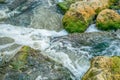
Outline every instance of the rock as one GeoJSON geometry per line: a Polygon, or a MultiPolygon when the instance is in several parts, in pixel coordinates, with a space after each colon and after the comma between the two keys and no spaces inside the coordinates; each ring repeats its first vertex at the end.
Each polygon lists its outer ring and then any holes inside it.
{"type": "Polygon", "coordinates": [[[70,74],[71,75],[69,71],[67,71],[67,69],[57,62],[56,62],[44,54],[43,54],[39,51],[38,51],[26,46],[25,46],[11,59],[12,60],[4,64],[0,67],[0,79],[3,80],[39,80],[43,79],[48,80],[71,80],[70,74]]]}
{"type": "Polygon", "coordinates": [[[110,2],[107,0],[91,0],[89,1],[78,1],[72,4],[71,4],[70,8],[65,14],[62,21],[63,21],[63,25],[66,30],[71,33],[76,32],[84,32],[87,28],[90,23],[91,23],[93,18],[94,18],[95,14],[99,13],[99,11],[101,11],[103,9],[108,7],[109,5],[108,3],[110,2]]]}
{"type": "Polygon", "coordinates": [[[63,2],[59,2],[57,5],[61,10],[64,14],[67,10],[69,10],[70,5],[76,1],[81,1],[79,0],[64,0],[63,2]]]}
{"type": "Polygon", "coordinates": [[[97,17],[96,22],[98,28],[102,30],[115,30],[120,29],[120,15],[116,12],[112,10],[108,9],[104,9],[106,10],[101,11],[97,17]]]}
{"type": "Polygon", "coordinates": [[[5,20],[6,18],[7,20],[7,13],[6,15],[5,11],[0,10],[0,22],[4,22],[5,20]]]}
{"type": "Polygon", "coordinates": [[[11,10],[13,10],[24,3],[25,2],[28,0],[12,0],[12,1],[8,3],[8,8],[11,10]]]}
{"type": "Polygon", "coordinates": [[[15,40],[8,37],[0,37],[0,45],[8,44],[9,43],[13,43],[14,41],[15,40]]]}
{"type": "Polygon", "coordinates": [[[0,3],[4,3],[6,1],[4,0],[0,0],[0,3]]]}
{"type": "Polygon", "coordinates": [[[99,56],[101,57],[95,57],[91,62],[91,67],[90,68],[84,76],[82,80],[120,80],[120,57],[115,56],[113,57],[105,57],[99,56]]]}
{"type": "Polygon", "coordinates": [[[9,12],[9,16],[10,16],[6,21],[7,24],[11,24],[17,26],[21,26],[39,29],[44,29],[51,30],[60,31],[61,29],[62,27],[63,29],[61,18],[62,20],[62,15],[58,13],[57,14],[57,9],[55,5],[53,5],[57,3],[54,0],[52,3],[52,0],[49,2],[45,0],[44,1],[42,0],[20,0],[22,1],[16,0],[17,1],[12,3],[14,4],[10,4],[9,7],[10,10],[14,10],[9,12]],[[16,5],[17,4],[19,5],[16,5]]]}
{"type": "Polygon", "coordinates": [[[37,10],[34,10],[33,14],[34,13],[32,17],[31,18],[31,22],[30,26],[37,29],[44,29],[51,30],[60,31],[62,27],[62,20],[61,22],[62,16],[61,15],[48,9],[44,8],[42,8],[38,6],[36,9],[37,10]]]}
{"type": "Polygon", "coordinates": [[[108,8],[118,10],[120,9],[120,0],[110,0],[111,2],[110,3],[110,7],[108,8]]]}

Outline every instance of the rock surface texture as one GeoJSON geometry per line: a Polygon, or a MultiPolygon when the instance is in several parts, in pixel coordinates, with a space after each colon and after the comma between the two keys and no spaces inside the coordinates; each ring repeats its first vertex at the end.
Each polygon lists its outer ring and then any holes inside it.
{"type": "Polygon", "coordinates": [[[91,66],[87,73],[85,74],[82,80],[120,80],[120,57],[115,56],[117,57],[100,57],[102,56],[94,58],[91,62],[91,66]]]}
{"type": "Polygon", "coordinates": [[[109,5],[109,1],[107,0],[91,0],[87,1],[78,1],[72,4],[71,5],[69,9],[65,14],[63,18],[63,25],[65,29],[69,32],[73,33],[74,32],[83,32],[87,29],[88,25],[92,22],[92,20],[96,14],[102,10],[103,9],[107,8],[109,5]]]}
{"type": "Polygon", "coordinates": [[[65,69],[67,68],[65,68],[60,64],[56,62],[48,57],[40,53],[40,52],[33,49],[29,47],[24,46],[14,57],[15,58],[11,58],[13,59],[9,61],[11,62],[5,63],[1,66],[0,67],[0,80],[45,80],[43,79],[48,80],[71,80],[70,76],[70,72],[65,69]]]}
{"type": "Polygon", "coordinates": [[[120,29],[120,15],[116,12],[114,10],[106,9],[102,11],[101,11],[97,17],[96,22],[98,28],[104,30],[112,30],[110,29],[115,30],[120,29]]]}

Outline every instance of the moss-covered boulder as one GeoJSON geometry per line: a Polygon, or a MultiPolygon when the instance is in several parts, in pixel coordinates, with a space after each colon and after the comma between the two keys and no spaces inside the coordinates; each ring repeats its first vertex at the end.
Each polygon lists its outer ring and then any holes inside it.
{"type": "Polygon", "coordinates": [[[39,51],[38,51],[26,46],[25,46],[11,59],[12,60],[6,63],[1,66],[0,67],[0,80],[71,80],[71,75],[69,71],[64,67],[60,64],[47,56],[43,54],[39,51]]]}
{"type": "Polygon", "coordinates": [[[118,10],[120,9],[120,0],[110,0],[110,7],[108,8],[118,10]]]}
{"type": "Polygon", "coordinates": [[[103,9],[108,7],[109,5],[109,1],[107,0],[91,0],[87,1],[78,1],[72,4],[71,5],[69,9],[65,14],[62,21],[63,21],[63,25],[66,30],[71,33],[78,32],[84,32],[92,21],[92,20],[97,13],[99,12],[103,9]]]}
{"type": "Polygon", "coordinates": [[[120,15],[116,12],[112,10],[108,9],[104,9],[106,10],[101,11],[97,17],[96,22],[98,28],[102,30],[115,30],[120,29],[120,15]]]}
{"type": "Polygon", "coordinates": [[[115,56],[117,57],[103,57],[102,56],[94,58],[91,62],[91,66],[87,73],[83,76],[82,80],[120,80],[120,57],[115,56]]]}

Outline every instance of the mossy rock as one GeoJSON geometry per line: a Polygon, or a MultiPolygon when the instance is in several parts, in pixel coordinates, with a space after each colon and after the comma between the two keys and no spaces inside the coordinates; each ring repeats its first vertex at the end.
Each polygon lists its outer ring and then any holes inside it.
{"type": "MultiPolygon", "coordinates": [[[[120,57],[118,57],[120,56],[116,57],[115,56],[111,58],[112,63],[111,68],[111,72],[115,74],[119,74],[120,74],[120,57]]],[[[120,75],[119,75],[119,76],[120,76],[120,75]]]]}
{"type": "Polygon", "coordinates": [[[50,80],[72,80],[71,77],[72,76],[70,72],[61,64],[52,59],[48,56],[42,53],[40,52],[42,51],[32,49],[32,48],[25,46],[20,49],[20,51],[8,62],[4,64],[6,65],[1,66],[0,69],[0,80],[35,80],[40,77],[40,78],[50,80]]]}
{"type": "Polygon", "coordinates": [[[77,32],[81,33],[83,32],[88,28],[89,24],[93,23],[95,21],[93,21],[96,15],[102,10],[106,8],[108,8],[109,4],[108,5],[108,0],[97,0],[97,1],[95,0],[91,1],[87,0],[87,1],[80,0],[78,1],[74,1],[76,2],[71,4],[69,9],[65,14],[62,21],[63,22],[63,26],[68,32],[73,33],[79,33],[77,32]]]}
{"type": "Polygon", "coordinates": [[[63,19],[63,21],[64,29],[65,29],[70,33],[78,33],[76,32],[80,33],[84,32],[87,28],[88,24],[87,22],[80,20],[80,19],[73,16],[74,17],[68,18],[67,17],[63,19]]]}
{"type": "Polygon", "coordinates": [[[97,23],[97,25],[98,29],[107,31],[111,30],[115,30],[120,29],[120,21],[116,22],[110,21],[106,22],[103,23],[101,22],[97,23]]]}
{"type": "Polygon", "coordinates": [[[69,8],[70,4],[69,2],[60,2],[56,5],[61,9],[61,10],[64,14],[69,8]]]}
{"type": "Polygon", "coordinates": [[[59,2],[57,5],[63,13],[64,13],[69,10],[70,5],[76,1],[77,0],[64,0],[63,2],[59,2]]]}
{"type": "Polygon", "coordinates": [[[6,1],[4,0],[0,0],[0,3],[4,3],[6,1]]]}
{"type": "Polygon", "coordinates": [[[110,0],[110,4],[109,8],[112,9],[119,10],[120,8],[120,0],[110,0]]]}
{"type": "Polygon", "coordinates": [[[29,47],[25,46],[20,50],[20,53],[19,51],[15,58],[13,58],[11,64],[12,68],[16,70],[20,70],[26,67],[25,65],[27,64],[27,59],[30,53],[34,53],[35,51],[35,50],[29,47]]]}
{"type": "Polygon", "coordinates": [[[91,64],[91,66],[87,73],[83,76],[82,80],[120,80],[120,57],[119,56],[107,57],[100,56],[98,57],[94,57],[96,58],[92,59],[91,64]]]}
{"type": "Polygon", "coordinates": [[[102,11],[98,14],[96,21],[96,25],[98,28],[99,29],[107,31],[111,30],[115,30],[120,29],[120,15],[116,12],[114,10],[108,9],[106,9],[102,11]]]}

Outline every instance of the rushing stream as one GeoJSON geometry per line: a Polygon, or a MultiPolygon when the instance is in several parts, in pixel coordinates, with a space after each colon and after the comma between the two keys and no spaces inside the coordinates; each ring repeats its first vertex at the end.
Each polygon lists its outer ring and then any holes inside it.
{"type": "MultiPolygon", "coordinates": [[[[0,60],[1,62],[4,58],[5,61],[9,61],[9,59],[13,57],[22,46],[29,46],[37,50],[40,50],[53,59],[62,64],[71,72],[74,77],[73,79],[78,80],[82,78],[83,74],[87,71],[90,66],[90,59],[95,56],[109,56],[120,55],[120,34],[116,34],[120,32],[103,32],[96,29],[95,24],[93,24],[87,29],[85,33],[79,34],[70,34],[61,28],[60,29],[61,24],[61,20],[62,16],[56,9],[57,9],[55,5],[57,2],[61,2],[63,0],[40,0],[42,5],[42,6],[46,7],[45,9],[42,7],[40,7],[39,12],[33,11],[34,15],[32,15],[32,19],[30,21],[26,22],[23,19],[23,25],[21,21],[18,21],[19,26],[16,26],[16,24],[10,21],[13,21],[17,19],[11,19],[11,18],[5,23],[1,23],[0,26],[0,60]],[[28,25],[25,23],[31,22],[29,25],[27,24],[28,25]],[[55,27],[57,27],[58,28],[54,30],[55,27]],[[38,14],[40,18],[36,18],[38,17],[38,14]],[[46,11],[46,10],[50,10],[51,11],[46,11]],[[53,26],[52,27],[52,28],[49,27],[53,26]],[[45,12],[40,12],[43,11],[45,12]]],[[[12,13],[8,13],[8,14],[10,17],[13,12],[12,13]]],[[[35,9],[38,10],[38,8],[35,9]]],[[[29,20],[28,16],[26,19],[28,18],[29,20]]]]}

